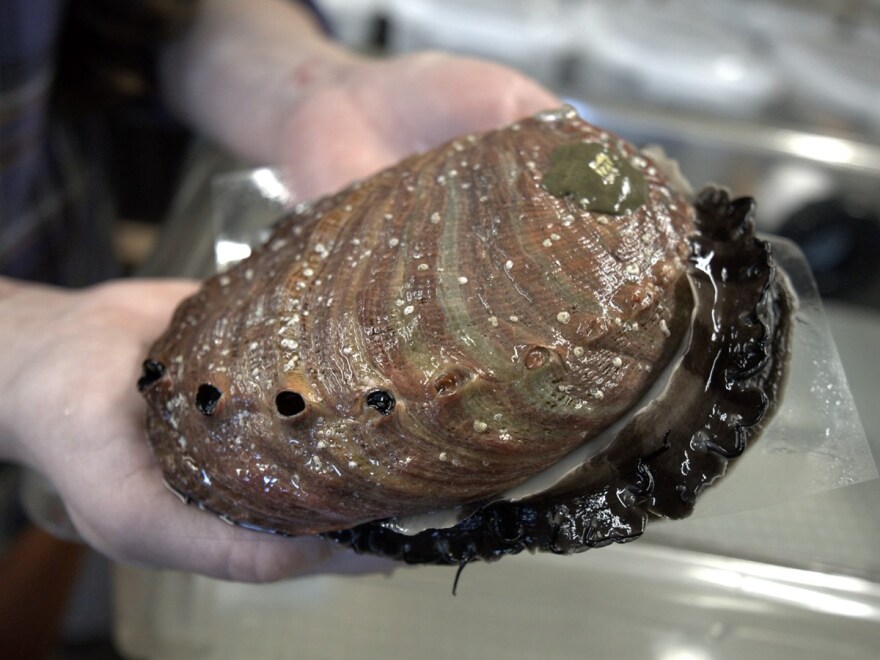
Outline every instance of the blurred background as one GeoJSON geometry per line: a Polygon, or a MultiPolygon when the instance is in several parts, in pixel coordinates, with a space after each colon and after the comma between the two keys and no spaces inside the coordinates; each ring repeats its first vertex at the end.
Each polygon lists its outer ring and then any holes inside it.
{"type": "MultiPolygon", "coordinates": [[[[457,597],[449,596],[453,573],[440,567],[399,572],[391,578],[316,578],[263,587],[221,583],[193,576],[118,567],[88,553],[64,616],[60,657],[341,657],[619,657],[697,660],[720,658],[880,658],[880,484],[875,480],[769,507],[675,523],[632,545],[609,548],[574,558],[514,557],[497,564],[467,567],[457,597]]],[[[341,41],[380,57],[433,47],[479,56],[518,67],[574,104],[585,117],[640,145],[660,145],[696,187],[714,181],[758,200],[760,229],[791,238],[800,246],[814,272],[854,400],[875,456],[880,456],[880,414],[875,377],[880,371],[880,0],[324,0],[318,3],[341,41]]],[[[112,129],[125,154],[111,171],[121,217],[115,246],[130,273],[204,277],[214,266],[211,183],[217,175],[244,167],[232,157],[149,115],[130,111],[112,117],[112,129]]]]}
{"type": "MultiPolygon", "coordinates": [[[[762,229],[793,238],[806,252],[823,295],[880,310],[880,260],[873,258],[880,248],[880,191],[875,183],[880,172],[880,2],[874,0],[359,0],[325,0],[320,3],[338,38],[355,48],[381,56],[435,48],[488,58],[520,69],[577,105],[585,116],[639,144],[660,144],[679,164],[696,188],[708,182],[724,183],[737,195],[753,195],[759,200],[762,229]]],[[[205,170],[232,166],[203,160],[200,168],[190,166],[182,189],[169,168],[152,167],[150,162],[121,163],[118,175],[124,198],[123,216],[165,217],[167,197],[153,194],[160,187],[178,194],[178,205],[196,203],[205,170]],[[146,173],[163,177],[152,186],[142,185],[146,173]]],[[[136,128],[139,159],[168,158],[168,150],[136,128]]],[[[181,258],[173,249],[162,262],[149,266],[157,272],[180,266],[181,258]]],[[[192,256],[190,269],[204,267],[192,256]]]]}

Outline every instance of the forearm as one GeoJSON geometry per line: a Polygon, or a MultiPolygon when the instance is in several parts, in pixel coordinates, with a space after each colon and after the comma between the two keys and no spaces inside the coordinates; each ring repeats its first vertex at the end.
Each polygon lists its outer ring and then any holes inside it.
{"type": "Polygon", "coordinates": [[[263,163],[278,163],[278,134],[285,117],[310,90],[342,75],[360,58],[333,42],[321,32],[312,15],[304,8],[286,0],[204,0],[197,21],[183,38],[166,46],[161,55],[160,80],[164,99],[171,110],[195,128],[241,156],[263,163]]]}
{"type": "Polygon", "coordinates": [[[16,329],[15,299],[21,290],[21,285],[12,279],[0,277],[0,461],[19,461],[19,455],[13,429],[13,417],[15,413],[11,398],[17,366],[13,360],[15,352],[14,334],[16,329]]]}

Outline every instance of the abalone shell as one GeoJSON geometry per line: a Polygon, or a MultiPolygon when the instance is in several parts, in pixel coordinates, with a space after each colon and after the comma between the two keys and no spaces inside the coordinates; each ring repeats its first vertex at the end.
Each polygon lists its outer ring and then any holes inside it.
{"type": "MultiPolygon", "coordinates": [[[[566,107],[479,136],[466,136],[417,156],[282,218],[265,244],[229,271],[213,277],[177,310],[170,327],[151,349],[140,386],[148,402],[147,433],[171,489],[231,522],[289,535],[325,533],[357,547],[413,561],[458,562],[536,547],[569,551],[628,536],[595,522],[614,507],[583,503],[617,485],[631,538],[649,513],[676,515],[650,501],[663,489],[647,466],[648,456],[660,461],[673,433],[703,433],[703,454],[733,457],[764,418],[782,375],[771,349],[782,352],[784,330],[765,321],[772,271],[767,252],[751,234],[750,209],[713,190],[702,197],[702,224],[693,206],[651,159],[625,141],[578,118],[566,107]],[[504,493],[581,447],[587,457],[579,471],[555,487],[551,497],[588,515],[575,540],[560,544],[560,511],[506,503],[504,493]],[[601,433],[639,402],[688,335],[701,341],[675,392],[695,405],[662,402],[610,443],[601,433]],[[715,371],[739,359],[765,387],[736,398],[735,410],[718,422],[727,395],[707,395],[715,371]],[[455,506],[474,514],[455,527],[407,535],[380,521],[455,506]],[[737,301],[701,301],[699,274],[736,292],[737,301]],[[718,427],[737,429],[729,452],[717,435],[718,427]],[[704,355],[721,340],[723,357],[706,367],[704,355]],[[711,243],[712,256],[699,255],[700,239],[711,243]],[[729,338],[723,309],[738,330],[729,338]],[[700,318],[716,324],[702,337],[700,318]],[[713,272],[725,255],[725,274],[713,272]]],[[[716,464],[692,490],[711,482],[724,467],[716,464]]]]}

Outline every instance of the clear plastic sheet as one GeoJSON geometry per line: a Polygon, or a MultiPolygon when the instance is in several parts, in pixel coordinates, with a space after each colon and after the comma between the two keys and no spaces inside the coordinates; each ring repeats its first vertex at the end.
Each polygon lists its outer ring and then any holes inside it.
{"type": "MultiPolygon", "coordinates": [[[[764,236],[773,245],[773,254],[797,298],[797,312],[793,325],[792,354],[785,393],[775,416],[756,443],[737,461],[730,477],[723,479],[720,486],[707,489],[696,508],[694,518],[767,506],[877,478],[878,470],[863,429],[831,334],[814,280],[804,257],[795,244],[783,239],[764,236]]],[[[220,272],[249,254],[252,247],[266,239],[268,227],[282,215],[296,207],[295,193],[285,183],[283,173],[268,167],[223,175],[214,181],[213,189],[216,265],[220,272]]]]}
{"type": "Polygon", "coordinates": [[[265,241],[272,223],[294,207],[294,194],[285,182],[281,172],[270,167],[229,173],[215,177],[212,182],[212,217],[215,234],[215,258],[217,270],[222,271],[251,254],[251,248],[265,241]]]}
{"type": "Polygon", "coordinates": [[[803,254],[794,243],[778,237],[762,236],[770,241],[777,264],[786,276],[797,299],[798,308],[794,320],[790,363],[784,395],[776,414],[759,439],[737,462],[729,478],[724,479],[721,487],[707,489],[695,510],[696,517],[769,505],[877,478],[877,467],[860,420],[831,334],[814,280],[803,254]]]}

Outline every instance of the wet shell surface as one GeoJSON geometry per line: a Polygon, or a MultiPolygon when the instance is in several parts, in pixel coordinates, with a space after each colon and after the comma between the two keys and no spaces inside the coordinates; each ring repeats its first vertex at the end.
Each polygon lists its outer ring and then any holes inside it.
{"type": "Polygon", "coordinates": [[[536,548],[567,552],[638,535],[648,514],[685,515],[696,493],[720,474],[764,420],[783,375],[776,355],[784,353],[784,304],[765,245],[752,236],[749,204],[709,190],[694,205],[673,187],[656,164],[630,144],[589,124],[565,107],[480,136],[467,136],[403,162],[281,220],[266,244],[229,271],[212,278],[177,310],[170,327],[151,349],[139,386],[148,402],[147,433],[171,489],[231,522],[286,535],[325,533],[360,550],[378,552],[410,561],[453,563],[536,548]],[[638,403],[688,336],[691,348],[674,374],[682,387],[611,439],[601,434],[638,403]],[[712,464],[703,475],[660,485],[647,460],[668,460],[677,434],[691,447],[697,434],[712,464]],[[576,451],[583,452],[583,463],[549,491],[512,504],[504,494],[576,451]],[[452,527],[403,533],[392,521],[449,507],[468,514],[452,527]],[[622,512],[598,500],[619,485],[622,512]],[[664,507],[655,495],[665,487],[682,506],[664,507]],[[568,536],[563,528],[566,512],[583,514],[568,536]],[[705,301],[701,277],[708,277],[715,297],[705,301]],[[703,365],[715,344],[720,347],[713,364],[703,365]],[[715,396],[708,385],[717,376],[722,392],[715,396]],[[730,387],[737,372],[749,383],[730,387]],[[717,299],[728,288],[735,300],[717,299]],[[704,338],[700,319],[711,324],[704,338]]]}

